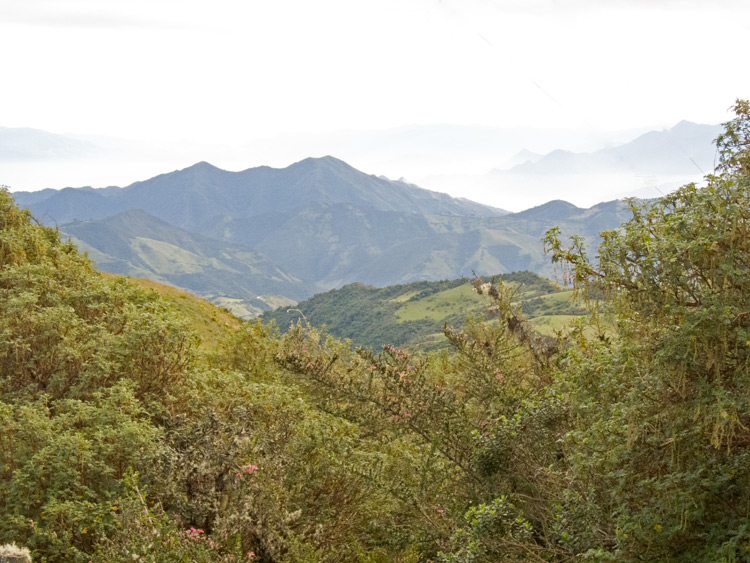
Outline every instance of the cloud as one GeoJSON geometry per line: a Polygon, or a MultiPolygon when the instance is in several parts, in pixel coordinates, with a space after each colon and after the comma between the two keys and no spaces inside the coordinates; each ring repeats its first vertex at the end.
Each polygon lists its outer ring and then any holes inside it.
{"type": "Polygon", "coordinates": [[[430,0],[437,8],[459,12],[468,12],[478,8],[490,10],[496,13],[540,15],[590,13],[629,10],[633,9],[642,10],[665,10],[678,11],[682,9],[703,9],[714,11],[718,8],[729,10],[747,9],[747,0],[713,0],[709,3],[704,0],[609,0],[605,2],[598,0],[430,0]]]}
{"type": "Polygon", "coordinates": [[[0,4],[0,22],[5,25],[18,24],[22,25],[63,28],[115,29],[120,28],[143,28],[150,27],[161,28],[180,27],[167,18],[159,15],[153,10],[147,9],[143,0],[105,2],[98,0],[25,0],[21,2],[0,4]]]}

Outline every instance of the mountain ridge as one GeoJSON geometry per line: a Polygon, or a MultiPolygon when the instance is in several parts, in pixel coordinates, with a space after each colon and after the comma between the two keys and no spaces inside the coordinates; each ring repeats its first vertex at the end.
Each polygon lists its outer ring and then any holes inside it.
{"type": "Polygon", "coordinates": [[[705,143],[706,138],[715,138],[721,131],[721,125],[711,125],[699,124],[683,120],[671,128],[661,131],[649,131],[624,144],[583,153],[561,150],[553,151],[536,160],[518,164],[505,171],[496,170],[495,172],[534,174],[568,174],[585,172],[598,172],[604,170],[619,170],[630,173],[652,174],[657,171],[655,165],[660,165],[659,173],[684,174],[698,171],[702,174],[711,169],[715,153],[713,146],[705,143]]]}
{"type": "Polygon", "coordinates": [[[179,227],[195,230],[219,216],[245,218],[272,212],[289,211],[305,203],[351,203],[383,210],[463,215],[500,216],[507,211],[424,189],[406,182],[387,180],[361,172],[335,157],[327,157],[303,159],[284,168],[256,167],[237,172],[226,171],[203,161],[186,168],[163,174],[119,188],[87,188],[89,204],[96,212],[90,216],[79,216],[86,211],[77,209],[78,217],[65,212],[66,198],[71,197],[68,188],[51,192],[43,199],[34,192],[15,192],[14,196],[20,205],[28,206],[37,217],[50,219],[60,224],[76,219],[96,219],[132,208],[140,208],[152,215],[179,227]]]}

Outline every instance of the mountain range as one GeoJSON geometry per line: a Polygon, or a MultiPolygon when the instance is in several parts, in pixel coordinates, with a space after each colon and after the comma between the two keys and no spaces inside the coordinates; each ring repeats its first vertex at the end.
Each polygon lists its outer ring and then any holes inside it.
{"type": "MultiPolygon", "coordinates": [[[[113,185],[124,186],[169,170],[181,169],[204,159],[226,170],[241,170],[250,166],[267,165],[282,167],[310,156],[336,155],[359,169],[396,178],[405,177],[424,188],[436,189],[424,181],[427,176],[462,173],[483,173],[500,165],[513,154],[524,148],[542,155],[558,148],[573,151],[588,151],[629,141],[647,129],[595,132],[579,129],[473,126],[450,124],[421,124],[374,130],[348,130],[323,133],[297,133],[257,138],[248,130],[246,136],[224,141],[214,139],[205,143],[174,139],[167,143],[156,140],[119,138],[78,133],[61,134],[29,128],[0,127],[0,183],[16,190],[34,190],[86,185],[102,186],[113,185]]],[[[521,208],[544,202],[536,199],[521,208]]],[[[437,189],[455,195],[459,192],[437,189]]]]}
{"type": "Polygon", "coordinates": [[[613,201],[585,209],[557,200],[518,214],[423,189],[408,183],[363,173],[331,156],[303,160],[282,169],[260,167],[231,173],[204,162],[121,188],[72,188],[13,193],[17,202],[45,224],[53,224],[82,247],[104,271],[140,276],[182,287],[214,301],[240,308],[244,317],[356,281],[381,287],[424,280],[436,280],[528,270],[550,276],[554,273],[542,250],[541,238],[548,229],[559,224],[565,234],[577,233],[594,241],[600,230],[616,227],[628,215],[625,204],[613,201]]]}
{"type": "Polygon", "coordinates": [[[702,179],[704,175],[713,171],[716,151],[713,141],[721,131],[721,125],[707,125],[683,121],[668,129],[646,132],[627,142],[584,152],[558,149],[542,154],[525,150],[519,152],[499,166],[483,174],[435,175],[419,182],[427,188],[448,191],[459,184],[468,197],[488,202],[500,202],[509,209],[523,209],[530,193],[545,200],[559,197],[560,193],[578,193],[577,205],[594,204],[599,201],[629,197],[653,198],[664,194],[681,185],[702,179]],[[517,186],[524,186],[525,190],[518,190],[517,186]]]}
{"type": "Polygon", "coordinates": [[[683,121],[668,130],[647,132],[628,143],[591,152],[579,153],[562,150],[556,150],[541,157],[530,153],[527,161],[512,167],[507,172],[529,174],[569,174],[613,172],[641,175],[655,174],[660,175],[691,175],[697,172],[704,175],[712,170],[716,151],[711,141],[721,132],[721,125],[702,125],[683,121]]]}

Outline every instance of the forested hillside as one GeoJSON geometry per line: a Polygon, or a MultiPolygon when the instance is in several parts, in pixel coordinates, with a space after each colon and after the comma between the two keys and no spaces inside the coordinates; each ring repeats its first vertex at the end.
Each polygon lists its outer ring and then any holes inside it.
{"type": "MultiPolygon", "coordinates": [[[[350,339],[353,346],[362,346],[378,349],[386,343],[410,349],[430,350],[451,347],[443,332],[444,326],[462,327],[468,316],[492,320],[492,313],[488,313],[486,299],[477,294],[469,278],[433,282],[424,281],[380,288],[357,283],[316,295],[292,307],[282,307],[261,316],[263,323],[273,322],[280,330],[285,331],[300,319],[314,327],[326,329],[333,337],[350,339]]],[[[571,324],[587,310],[571,300],[573,292],[531,272],[524,271],[484,278],[484,282],[493,282],[496,278],[511,289],[513,305],[523,311],[525,317],[533,323],[536,329],[551,335],[571,324]]]]}
{"type": "Polygon", "coordinates": [[[512,303],[513,284],[474,282],[494,316],[492,322],[474,318],[463,329],[445,328],[452,349],[419,355],[394,346],[359,350],[302,322],[282,336],[256,321],[233,324],[217,313],[218,329],[207,330],[214,314],[120,278],[104,277],[53,229],[40,226],[0,190],[0,540],[29,548],[36,561],[282,562],[706,561],[744,561],[750,546],[750,103],[737,101],[736,114],[717,141],[719,165],[703,189],[691,184],[655,202],[632,204],[632,218],[619,229],[605,232],[595,260],[589,259],[579,237],[565,243],[552,229],[545,240],[552,260],[562,268],[589,311],[571,334],[542,339],[512,303]]]}

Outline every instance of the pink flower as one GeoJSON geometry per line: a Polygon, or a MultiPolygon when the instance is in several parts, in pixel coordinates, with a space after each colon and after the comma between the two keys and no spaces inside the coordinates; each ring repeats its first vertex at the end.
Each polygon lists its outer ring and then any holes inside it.
{"type": "Polygon", "coordinates": [[[444,509],[438,509],[437,512],[442,514],[443,512],[444,514],[444,509]]]}
{"type": "Polygon", "coordinates": [[[251,474],[255,471],[258,470],[258,466],[253,464],[249,464],[242,467],[243,471],[244,471],[249,474],[251,474]]]}
{"type": "Polygon", "coordinates": [[[188,539],[195,541],[200,541],[202,538],[201,534],[205,533],[203,529],[196,529],[195,527],[191,527],[190,529],[185,531],[184,534],[188,539]]]}
{"type": "Polygon", "coordinates": [[[372,365],[371,368],[373,370],[377,369],[378,368],[374,365],[372,365]]]}
{"type": "Polygon", "coordinates": [[[407,417],[411,417],[411,414],[409,413],[405,413],[406,418],[407,417]]]}

